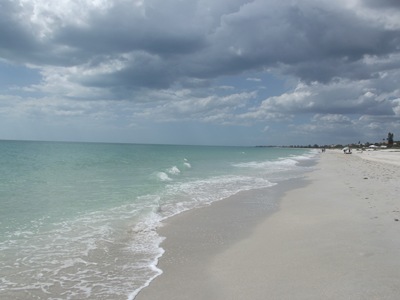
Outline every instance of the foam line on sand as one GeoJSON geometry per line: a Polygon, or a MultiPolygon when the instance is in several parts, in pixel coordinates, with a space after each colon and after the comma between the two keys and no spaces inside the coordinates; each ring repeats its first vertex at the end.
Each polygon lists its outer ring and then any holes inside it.
{"type": "MultiPolygon", "coordinates": [[[[345,155],[337,151],[328,151],[321,156],[316,170],[307,175],[307,185],[302,184],[281,195],[280,209],[260,222],[245,223],[246,230],[239,230],[240,234],[232,238],[224,237],[237,229],[238,224],[232,227],[225,223],[225,228],[215,228],[215,240],[228,241],[224,246],[203,245],[201,221],[192,223],[197,215],[205,214],[199,218],[204,222],[217,216],[208,212],[227,212],[232,215],[244,213],[249,206],[244,206],[236,211],[226,210],[233,204],[225,200],[203,210],[195,210],[183,216],[171,219],[162,233],[167,237],[165,247],[166,253],[160,261],[160,266],[164,273],[139,294],[137,299],[267,299],[400,299],[400,230],[399,169],[397,165],[364,159],[359,155],[345,155]],[[190,232],[186,237],[182,238],[181,232],[190,232]]],[[[391,160],[400,159],[398,155],[391,160]]],[[[231,220],[229,216],[224,222],[231,220]]]]}

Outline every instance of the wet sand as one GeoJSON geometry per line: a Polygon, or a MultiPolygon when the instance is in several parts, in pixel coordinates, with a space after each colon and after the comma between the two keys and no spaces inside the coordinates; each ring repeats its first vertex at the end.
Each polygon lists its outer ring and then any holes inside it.
{"type": "Polygon", "coordinates": [[[158,264],[164,273],[139,293],[136,299],[307,299],[398,299],[400,292],[400,232],[399,167],[391,161],[400,162],[400,152],[383,161],[364,159],[363,153],[354,155],[345,155],[339,151],[328,151],[322,154],[315,171],[307,174],[306,178],[287,182],[271,189],[242,193],[228,200],[215,203],[209,207],[188,212],[170,219],[159,232],[167,238],[162,245],[166,252],[158,264]],[[272,197],[281,200],[277,202],[264,201],[272,197]]]}

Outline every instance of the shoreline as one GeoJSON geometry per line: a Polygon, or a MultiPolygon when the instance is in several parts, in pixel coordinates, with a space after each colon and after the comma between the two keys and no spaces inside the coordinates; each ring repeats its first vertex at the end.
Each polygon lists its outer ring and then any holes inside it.
{"type": "Polygon", "coordinates": [[[265,219],[279,210],[279,200],[288,189],[294,189],[306,185],[304,178],[296,178],[287,180],[271,187],[249,191],[243,191],[226,199],[214,202],[208,206],[186,211],[165,220],[162,226],[156,229],[160,236],[166,237],[161,245],[165,252],[159,259],[157,266],[163,273],[151,281],[149,286],[143,288],[134,299],[194,299],[198,296],[202,299],[212,299],[211,295],[205,294],[205,290],[209,289],[208,275],[205,266],[211,262],[212,257],[230,248],[236,243],[250,235],[253,229],[265,219]],[[180,291],[179,294],[175,294],[177,287],[180,291]],[[190,287],[186,291],[186,283],[190,287]]]}
{"type": "Polygon", "coordinates": [[[238,194],[233,199],[217,202],[208,207],[187,212],[170,219],[159,231],[161,235],[168,237],[162,245],[166,252],[159,260],[159,267],[164,273],[155,279],[137,295],[136,299],[321,299],[397,299],[400,292],[400,263],[398,251],[400,247],[399,231],[400,203],[395,201],[399,191],[397,180],[400,173],[396,166],[363,159],[356,155],[344,155],[335,151],[328,151],[321,155],[316,170],[306,174],[306,178],[293,180],[266,191],[256,191],[238,194]],[[265,197],[277,197],[276,207],[260,211],[260,204],[265,197]]]}

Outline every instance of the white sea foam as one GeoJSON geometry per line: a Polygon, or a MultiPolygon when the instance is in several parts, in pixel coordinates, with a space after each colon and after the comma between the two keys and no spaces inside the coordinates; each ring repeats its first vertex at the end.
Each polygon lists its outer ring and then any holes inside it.
{"type": "Polygon", "coordinates": [[[241,191],[255,189],[270,187],[276,184],[266,179],[256,177],[238,176],[218,176],[207,179],[185,182],[177,184],[168,185],[164,194],[161,214],[163,218],[169,217],[184,211],[209,204],[213,202],[221,200],[233,195],[241,191]]]}
{"type": "Polygon", "coordinates": [[[172,180],[168,175],[167,173],[163,172],[158,172],[156,175],[159,180],[162,181],[172,181],[172,180]]]}
{"type": "Polygon", "coordinates": [[[192,167],[188,160],[189,159],[184,158],[184,161],[183,166],[188,169],[190,169],[192,167]]]}
{"type": "Polygon", "coordinates": [[[166,171],[170,174],[173,175],[177,175],[181,173],[181,172],[177,166],[174,166],[170,168],[166,171]]]}
{"type": "Polygon", "coordinates": [[[71,299],[82,299],[93,298],[92,292],[93,282],[96,278],[96,298],[103,294],[105,298],[111,299],[117,295],[128,295],[128,291],[145,286],[153,278],[162,272],[156,268],[156,260],[161,256],[163,251],[159,246],[162,240],[154,230],[160,218],[155,214],[138,223],[146,231],[141,231],[133,236],[133,240],[129,239],[125,242],[127,232],[118,232],[118,226],[110,227],[111,220],[118,220],[117,215],[123,220],[129,218],[129,214],[125,214],[125,207],[120,207],[120,210],[114,209],[114,213],[105,214],[100,212],[85,215],[71,222],[64,222],[54,226],[50,231],[45,231],[38,236],[21,239],[6,244],[2,243],[2,247],[6,249],[9,256],[16,256],[15,261],[9,257],[4,257],[11,265],[3,261],[0,265],[4,272],[7,268],[13,269],[13,275],[0,282],[0,290],[4,288],[10,291],[25,291],[29,285],[34,290],[40,290],[45,294],[47,299],[57,299],[51,296],[53,292],[51,286],[60,285],[68,289],[63,292],[63,297],[71,299]],[[112,278],[114,272],[121,275],[112,278]],[[133,261],[126,260],[131,256],[133,261]],[[136,283],[132,287],[132,280],[136,283]],[[136,263],[134,257],[138,257],[136,263]]]}
{"type": "Polygon", "coordinates": [[[286,157],[275,160],[257,161],[238,163],[233,164],[233,166],[242,168],[265,169],[265,170],[276,171],[292,169],[294,167],[301,161],[313,159],[312,158],[319,152],[311,151],[308,155],[291,155],[290,157],[286,157]]]}
{"type": "Polygon", "coordinates": [[[165,253],[164,249],[158,247],[159,250],[154,259],[149,265],[144,266],[144,267],[148,267],[153,271],[153,275],[148,277],[148,278],[144,284],[132,292],[128,295],[128,300],[133,300],[142,289],[146,287],[157,277],[163,273],[163,271],[157,267],[158,261],[160,257],[165,253]]]}
{"type": "Polygon", "coordinates": [[[232,164],[234,165],[232,166],[244,168],[263,169],[266,169],[274,171],[290,168],[294,166],[299,162],[295,161],[297,160],[285,158],[287,159],[282,159],[274,161],[255,161],[249,162],[232,164]]]}

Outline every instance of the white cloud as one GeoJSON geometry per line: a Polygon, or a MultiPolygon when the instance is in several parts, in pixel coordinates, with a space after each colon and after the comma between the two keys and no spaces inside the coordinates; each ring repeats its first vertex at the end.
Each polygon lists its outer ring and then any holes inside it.
{"type": "Polygon", "coordinates": [[[248,81],[261,82],[263,81],[259,78],[250,77],[246,79],[248,81]]]}
{"type": "Polygon", "coordinates": [[[160,93],[157,97],[160,99],[164,98],[164,100],[155,105],[152,103],[151,105],[144,103],[136,108],[134,115],[143,118],[147,118],[150,116],[157,121],[171,121],[196,120],[202,122],[214,122],[223,123],[230,122],[236,110],[243,108],[247,105],[249,100],[253,99],[256,95],[256,92],[246,93],[231,94],[224,96],[217,96],[197,97],[191,94],[189,90],[179,91],[179,90],[174,93],[160,93]]]}
{"type": "Polygon", "coordinates": [[[322,123],[341,124],[351,124],[352,122],[350,118],[346,116],[338,114],[328,114],[324,115],[322,114],[316,114],[312,119],[312,121],[318,123],[322,123]]]}

